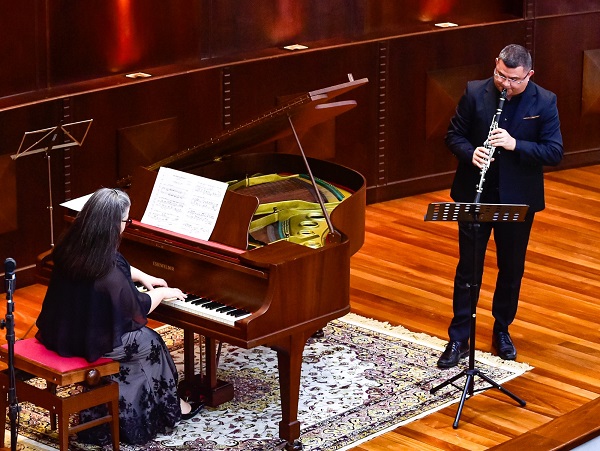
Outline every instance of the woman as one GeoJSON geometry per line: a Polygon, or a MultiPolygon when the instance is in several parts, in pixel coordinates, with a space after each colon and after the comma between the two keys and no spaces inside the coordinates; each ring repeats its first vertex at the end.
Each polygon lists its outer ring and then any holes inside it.
{"type": "MultiPolygon", "coordinates": [[[[160,335],[146,326],[148,314],[165,298],[185,299],[185,294],[177,288],[170,288],[164,280],[149,275],[131,266],[118,251],[122,232],[129,221],[130,200],[126,193],[119,190],[104,188],[96,191],[86,203],[52,253],[54,265],[53,272],[37,323],[37,339],[50,349],[63,356],[81,356],[91,362],[103,356],[120,361],[120,373],[111,377],[119,383],[120,399],[120,441],[133,444],[144,444],[158,433],[168,432],[180,419],[189,419],[201,410],[201,405],[192,405],[177,398],[178,375],[172,358],[160,335]],[[148,289],[147,293],[140,293],[133,282],[139,282],[148,289]]],[[[101,444],[107,439],[107,429],[93,428],[79,434],[79,440],[101,444]]],[[[90,410],[81,413],[82,421],[98,416],[97,412],[90,410]]]]}

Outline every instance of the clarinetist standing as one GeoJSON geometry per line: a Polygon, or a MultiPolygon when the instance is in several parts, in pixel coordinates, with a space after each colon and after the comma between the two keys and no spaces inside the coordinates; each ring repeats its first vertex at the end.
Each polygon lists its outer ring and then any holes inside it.
{"type": "Polygon", "coordinates": [[[517,353],[508,330],[516,315],[522,277],[524,273],[526,250],[535,213],[545,208],[544,193],[543,165],[558,165],[564,155],[556,95],[531,81],[533,74],[531,55],[523,46],[512,44],[505,47],[496,59],[492,77],[487,79],[469,82],[449,126],[445,141],[449,149],[458,158],[458,165],[450,195],[455,202],[480,203],[526,204],[530,207],[524,223],[486,222],[479,224],[476,247],[478,267],[473,267],[474,237],[467,223],[458,222],[459,242],[459,261],[455,273],[453,300],[453,317],[448,330],[449,342],[438,361],[438,367],[445,368],[456,366],[461,358],[469,355],[470,315],[470,283],[474,280],[481,284],[484,259],[488,242],[493,229],[497,252],[498,273],[493,299],[492,313],[494,318],[492,343],[498,355],[504,360],[515,360],[517,353]]]}

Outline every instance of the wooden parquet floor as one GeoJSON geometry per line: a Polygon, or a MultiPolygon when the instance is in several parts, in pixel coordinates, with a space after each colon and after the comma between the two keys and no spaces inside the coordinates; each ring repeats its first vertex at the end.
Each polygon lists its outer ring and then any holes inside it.
{"type": "MultiPolygon", "coordinates": [[[[600,246],[600,165],[552,172],[546,175],[546,210],[536,215],[530,243],[517,318],[510,331],[518,351],[518,361],[529,363],[535,368],[503,386],[528,402],[523,408],[498,390],[489,390],[467,400],[457,430],[452,427],[456,413],[454,405],[378,437],[355,448],[359,451],[420,450],[482,450],[505,444],[506,449],[525,449],[511,446],[511,439],[532,437],[527,444],[528,449],[553,449],[530,432],[567,416],[578,408],[582,413],[553,434],[566,436],[578,429],[585,431],[600,427],[597,412],[584,407],[596,405],[600,387],[600,246]]],[[[447,190],[367,206],[365,244],[351,261],[351,307],[355,313],[445,339],[451,315],[452,286],[457,255],[456,223],[424,222],[427,207],[431,202],[450,201],[447,190]]],[[[496,275],[494,246],[492,241],[487,255],[477,314],[477,349],[491,352],[491,297],[496,275]]],[[[45,290],[40,284],[18,289],[15,294],[15,321],[17,339],[35,334],[35,322],[45,290]]]]}

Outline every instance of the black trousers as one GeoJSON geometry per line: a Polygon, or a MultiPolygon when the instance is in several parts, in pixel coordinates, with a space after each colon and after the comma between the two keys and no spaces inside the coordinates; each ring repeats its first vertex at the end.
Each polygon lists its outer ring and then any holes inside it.
{"type": "Polygon", "coordinates": [[[530,211],[526,215],[525,221],[516,223],[500,222],[487,222],[477,224],[458,222],[459,242],[459,259],[454,280],[453,309],[454,316],[448,330],[450,340],[467,341],[470,335],[471,298],[470,293],[470,287],[475,279],[481,287],[484,263],[488,243],[493,230],[497,253],[497,262],[498,272],[493,299],[492,312],[494,319],[494,333],[502,331],[507,332],[516,315],[522,278],[524,273],[526,251],[535,213],[530,211]],[[474,256],[475,246],[478,254],[474,256]]]}

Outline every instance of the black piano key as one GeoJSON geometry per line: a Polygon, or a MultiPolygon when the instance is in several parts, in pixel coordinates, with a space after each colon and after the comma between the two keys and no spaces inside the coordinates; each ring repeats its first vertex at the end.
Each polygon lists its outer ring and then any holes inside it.
{"type": "Polygon", "coordinates": [[[213,302],[211,300],[207,298],[200,297],[191,302],[193,305],[200,306],[213,302]]]}
{"type": "Polygon", "coordinates": [[[222,313],[226,313],[233,310],[236,310],[236,308],[231,306],[224,306],[216,309],[217,312],[222,313]]]}
{"type": "Polygon", "coordinates": [[[203,298],[200,296],[189,293],[186,293],[185,303],[186,302],[193,302],[203,298]]]}
{"type": "Polygon", "coordinates": [[[226,313],[235,317],[239,317],[251,313],[242,309],[237,309],[234,311],[226,313]]]}
{"type": "Polygon", "coordinates": [[[202,307],[205,308],[212,310],[216,310],[217,308],[224,307],[225,305],[219,302],[213,301],[203,305],[202,307]]]}

